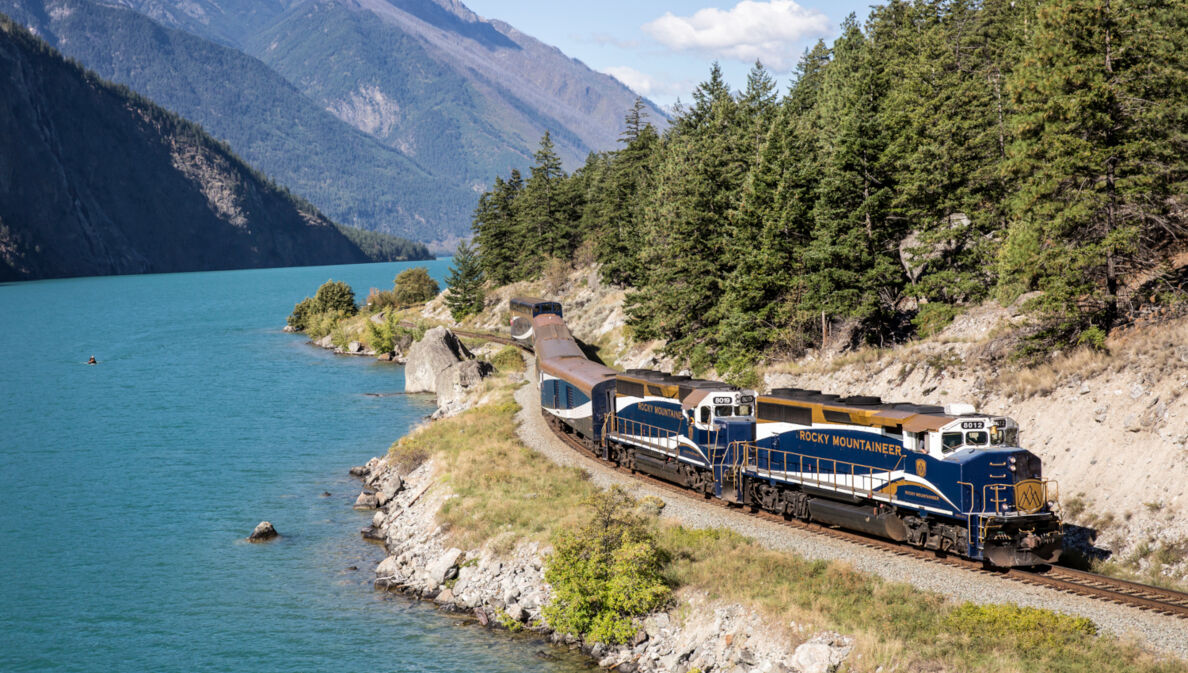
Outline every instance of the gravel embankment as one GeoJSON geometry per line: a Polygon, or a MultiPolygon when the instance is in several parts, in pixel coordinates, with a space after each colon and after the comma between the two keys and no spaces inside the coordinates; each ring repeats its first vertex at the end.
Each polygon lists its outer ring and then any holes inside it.
{"type": "MultiPolygon", "coordinates": [[[[691,528],[729,528],[753,539],[768,548],[796,553],[804,558],[842,561],[861,571],[877,574],[891,581],[908,583],[920,589],[944,594],[956,600],[978,603],[1010,603],[1088,617],[1104,632],[1141,643],[1156,651],[1188,659],[1188,620],[1146,613],[1138,610],[993,577],[868,549],[851,543],[822,537],[672,494],[639,482],[573,450],[554,437],[540,414],[539,399],[532,385],[525,385],[514,396],[522,408],[517,417],[519,436],[525,444],[558,464],[584,468],[598,486],[622,485],[636,497],[652,495],[665,500],[664,514],[691,528]]],[[[528,380],[536,380],[533,365],[529,360],[528,380]]]]}

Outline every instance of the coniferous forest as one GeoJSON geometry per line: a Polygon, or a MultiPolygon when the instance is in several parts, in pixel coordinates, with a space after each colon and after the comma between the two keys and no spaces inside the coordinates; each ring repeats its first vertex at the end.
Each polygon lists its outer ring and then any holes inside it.
{"type": "Polygon", "coordinates": [[[1097,346],[1143,302],[1182,303],[1185,274],[1176,275],[1173,261],[1188,245],[1188,3],[1159,0],[896,0],[874,9],[864,25],[851,15],[830,47],[821,42],[805,52],[785,93],[758,62],[740,90],[731,90],[716,64],[661,136],[649,125],[639,103],[629,113],[618,150],[593,155],[572,176],[564,173],[546,133],[529,174],[499,176],[474,211],[474,233],[486,277],[497,284],[536,277],[551,258],[598,260],[605,280],[627,286],[629,322],[638,338],[666,338],[670,354],[725,373],[743,371],[763,357],[802,353],[842,326],[855,342],[882,344],[939,330],[965,308],[987,300],[1018,301],[1038,320],[1024,348],[1036,353],[1079,342],[1097,346]]]}

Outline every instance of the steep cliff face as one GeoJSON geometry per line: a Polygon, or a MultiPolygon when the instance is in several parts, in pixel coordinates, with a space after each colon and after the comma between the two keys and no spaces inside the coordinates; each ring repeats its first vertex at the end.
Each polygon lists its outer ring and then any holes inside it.
{"type": "Polygon", "coordinates": [[[66,61],[42,41],[0,15],[0,280],[74,276],[362,262],[367,257],[325,217],[270,183],[194,125],[66,61]]]}

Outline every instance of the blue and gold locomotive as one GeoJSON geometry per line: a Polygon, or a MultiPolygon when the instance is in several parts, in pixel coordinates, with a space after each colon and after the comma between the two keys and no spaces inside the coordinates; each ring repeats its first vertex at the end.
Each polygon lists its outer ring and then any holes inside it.
{"type": "MultiPolygon", "coordinates": [[[[1004,567],[1055,563],[1062,550],[1061,522],[1055,512],[1055,484],[1043,478],[1040,458],[1018,446],[1018,425],[1010,418],[975,413],[968,405],[937,406],[887,402],[868,396],[841,397],[812,390],[784,388],[762,396],[724,383],[643,370],[621,373],[587,359],[561,319],[560,306],[532,317],[530,333],[535,351],[542,411],[554,426],[581,437],[585,446],[600,458],[669,480],[702,494],[792,517],[834,525],[1004,567]]],[[[547,304],[539,300],[517,300],[526,308],[547,304]]]]}

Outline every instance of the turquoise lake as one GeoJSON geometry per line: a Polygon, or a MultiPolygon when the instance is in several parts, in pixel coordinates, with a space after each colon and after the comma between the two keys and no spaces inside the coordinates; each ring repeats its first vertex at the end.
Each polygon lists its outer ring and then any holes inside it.
{"type": "MultiPolygon", "coordinates": [[[[370,582],[383,550],[359,538],[371,515],[351,510],[360,485],[346,470],[378,454],[435,408],[431,396],[403,396],[403,369],[364,358],[334,356],[280,330],[294,303],[329,278],[348,281],[362,298],[370,287],[389,288],[396,273],[417,263],[401,263],[59,280],[0,285],[0,353],[0,569],[0,671],[262,671],[385,671],[552,672],[588,670],[587,664],[536,639],[483,630],[406,598],[375,593],[370,582]],[[242,540],[261,519],[273,521],[283,538],[255,546],[242,540]],[[93,354],[99,366],[83,364],[93,354]]],[[[423,263],[440,282],[448,271],[448,260],[423,263]]]]}

